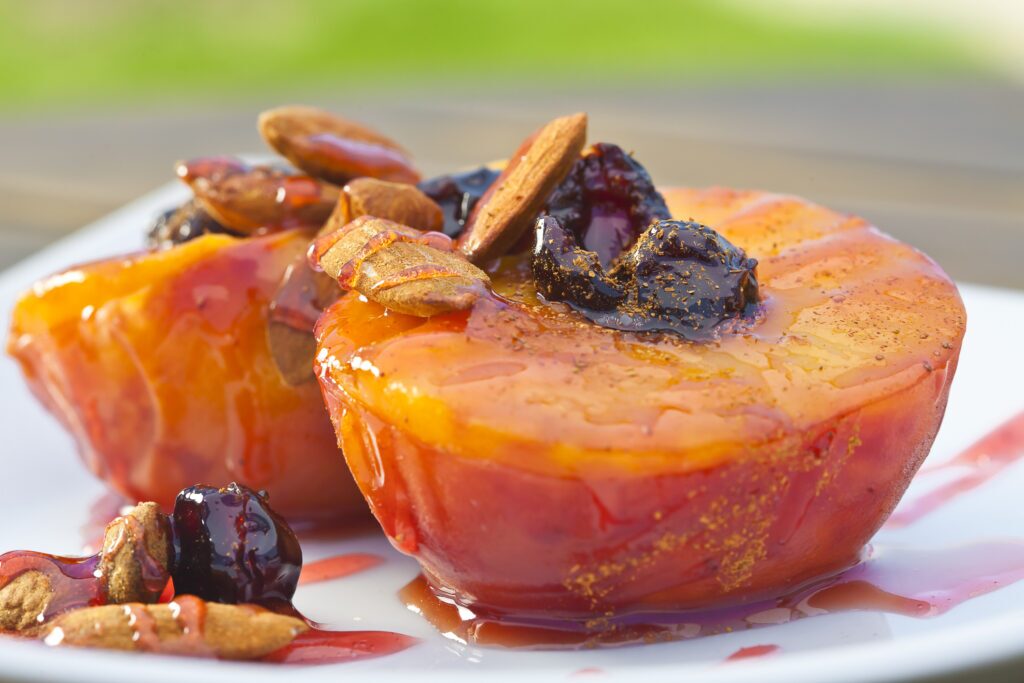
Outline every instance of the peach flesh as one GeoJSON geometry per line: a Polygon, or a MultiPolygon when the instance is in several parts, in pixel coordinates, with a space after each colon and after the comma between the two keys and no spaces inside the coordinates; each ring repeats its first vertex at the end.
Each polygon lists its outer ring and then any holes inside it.
{"type": "Polygon", "coordinates": [[[498,297],[480,301],[472,310],[423,320],[394,314],[352,295],[342,298],[320,320],[318,365],[324,397],[357,484],[394,545],[419,560],[433,588],[480,614],[580,621],[680,611],[777,595],[849,566],[895,506],[929,449],[942,418],[967,319],[956,288],[933,261],[857,219],[791,197],[719,189],[672,189],[664,194],[674,217],[708,223],[758,260],[764,312],[752,328],[704,345],[597,329],[570,313],[537,302],[522,259],[508,258],[493,275],[498,297]]]}
{"type": "Polygon", "coordinates": [[[293,388],[282,382],[266,344],[266,310],[284,271],[308,245],[308,233],[285,232],[252,240],[210,234],[170,250],[132,255],[80,266],[44,280],[23,295],[15,307],[8,350],[20,364],[32,391],[71,433],[88,468],[129,500],[154,500],[169,508],[179,490],[196,482],[222,486],[234,480],[269,491],[275,508],[294,522],[331,522],[361,513],[365,507],[346,470],[314,381],[293,388]]]}

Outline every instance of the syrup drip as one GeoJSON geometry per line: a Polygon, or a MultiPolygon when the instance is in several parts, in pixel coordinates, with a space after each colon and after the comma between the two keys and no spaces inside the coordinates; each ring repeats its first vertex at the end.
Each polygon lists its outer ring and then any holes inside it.
{"type": "Polygon", "coordinates": [[[172,577],[169,578],[165,586],[163,591],[157,600],[158,604],[168,603],[173,600],[176,593],[172,577]]]}
{"type": "Polygon", "coordinates": [[[162,650],[155,619],[149,613],[142,604],[131,603],[123,606],[124,614],[132,631],[132,639],[138,650],[149,652],[158,652],[162,650]]]}
{"type": "MultiPolygon", "coordinates": [[[[417,182],[418,178],[411,168],[405,155],[399,151],[373,142],[350,139],[329,133],[320,133],[308,137],[306,142],[309,149],[315,156],[325,161],[332,167],[339,167],[351,171],[345,174],[352,178],[364,175],[395,181],[417,182]]],[[[342,184],[342,177],[332,177],[331,180],[342,184]]]]}
{"type": "MultiPolygon", "coordinates": [[[[590,632],[571,622],[519,623],[476,614],[434,594],[422,575],[401,590],[400,596],[410,609],[422,615],[448,637],[465,642],[505,646],[562,649],[683,639],[786,622],[822,614],[850,611],[873,611],[918,618],[935,617],[967,601],[1024,579],[1024,542],[982,542],[933,552],[887,547],[841,575],[772,601],[677,615],[645,615],[610,621],[602,631],[590,632]]],[[[952,460],[923,472],[968,467],[967,473],[917,500],[893,518],[897,526],[909,524],[956,497],[979,486],[1024,456],[1024,416],[1021,412],[952,460]]],[[[0,589],[31,570],[41,572],[51,583],[54,595],[36,618],[40,623],[70,609],[105,604],[105,585],[99,569],[100,557],[70,558],[17,550],[0,556],[0,589]]],[[[293,664],[327,664],[392,654],[412,646],[417,640],[399,633],[369,631],[330,631],[305,618],[311,628],[287,646],[263,658],[265,662],[293,664]]],[[[123,606],[139,650],[196,656],[211,656],[204,641],[205,603],[191,596],[180,596],[170,603],[182,637],[161,644],[154,618],[140,605],[123,606]]],[[[365,553],[331,557],[307,565],[300,582],[306,584],[338,578],[377,566],[383,558],[365,553]]],[[[725,660],[730,661],[768,655],[780,650],[777,645],[759,645],[739,649],[725,660]]],[[[109,544],[108,552],[124,542],[124,531],[109,544]]],[[[300,616],[289,603],[279,611],[300,616]]],[[[169,584],[160,602],[170,599],[169,584]]],[[[128,526],[138,521],[128,517],[128,526]]]]}
{"type": "MultiPolygon", "coordinates": [[[[139,570],[142,583],[146,593],[155,598],[161,595],[164,591],[168,582],[167,572],[157,559],[150,554],[144,543],[136,543],[133,547],[133,559],[139,570]]],[[[104,546],[101,554],[113,558],[128,541],[130,536],[136,539],[142,539],[145,533],[142,523],[136,517],[128,515],[118,518],[123,523],[117,527],[118,533],[104,546]]]]}
{"type": "Polygon", "coordinates": [[[99,555],[81,558],[63,557],[31,551],[13,551],[0,555],[0,590],[27,572],[41,572],[49,581],[53,595],[36,618],[37,622],[42,623],[61,613],[78,608],[102,605],[106,602],[105,584],[101,579],[99,555]]]}
{"type": "Polygon", "coordinates": [[[441,265],[431,263],[410,266],[397,273],[380,279],[369,288],[371,292],[385,291],[407,283],[423,280],[447,277],[456,278],[464,276],[441,265]]]}
{"type": "Polygon", "coordinates": [[[314,205],[322,201],[323,194],[320,184],[312,178],[307,176],[290,176],[281,179],[275,198],[277,203],[286,205],[293,209],[314,205]]]}
{"type": "Polygon", "coordinates": [[[917,498],[902,504],[888,521],[886,526],[898,528],[907,526],[964,494],[986,483],[1008,467],[1024,458],[1024,412],[1021,412],[988,434],[951,460],[921,470],[919,477],[950,470],[958,472],[956,478],[917,498]]]}
{"type": "Polygon", "coordinates": [[[916,618],[928,618],[940,615],[969,600],[1024,579],[1024,541],[990,541],[939,550],[921,551],[895,547],[878,550],[857,566],[836,577],[773,600],[718,609],[686,612],[674,615],[633,615],[608,621],[602,630],[589,631],[577,622],[529,622],[479,615],[435,594],[421,575],[401,590],[399,596],[409,609],[423,616],[447,637],[464,643],[550,649],[571,649],[678,640],[778,624],[823,614],[851,611],[874,611],[916,618]]]}
{"type": "Polygon", "coordinates": [[[335,556],[304,564],[298,585],[307,585],[346,577],[369,569],[382,563],[385,559],[379,556],[365,553],[355,553],[335,556]]]}
{"type": "Polygon", "coordinates": [[[778,652],[782,649],[778,645],[770,644],[762,644],[741,648],[727,657],[725,661],[728,662],[746,659],[762,657],[778,652]]]}
{"type": "MultiPolygon", "coordinates": [[[[52,594],[51,598],[36,617],[36,621],[41,624],[62,613],[76,609],[107,604],[107,588],[101,562],[103,555],[115,557],[130,537],[141,538],[144,534],[142,523],[134,516],[126,515],[121,520],[117,533],[106,542],[102,552],[85,557],[69,557],[52,555],[33,551],[13,551],[0,555],[0,590],[26,573],[39,572],[48,579],[52,594]]],[[[138,568],[144,589],[155,600],[164,593],[168,584],[167,573],[158,561],[150,555],[143,543],[133,546],[133,559],[138,568]]]]}
{"type": "Polygon", "coordinates": [[[331,631],[312,626],[309,631],[299,635],[292,643],[264,657],[262,661],[281,664],[332,664],[376,657],[397,653],[417,643],[417,639],[397,633],[376,631],[331,631]]]}
{"type": "MultiPolygon", "coordinates": [[[[182,632],[181,637],[173,641],[174,653],[193,656],[212,656],[212,652],[206,644],[204,636],[207,607],[204,601],[194,596],[185,595],[176,597],[169,605],[173,615],[182,632]]],[[[171,652],[165,648],[164,652],[171,652]]]]}
{"type": "Polygon", "coordinates": [[[338,196],[338,190],[309,176],[289,173],[269,166],[251,166],[242,161],[223,157],[207,157],[180,163],[177,167],[177,175],[192,187],[204,208],[223,227],[245,234],[264,234],[270,231],[294,228],[319,228],[329,216],[338,196]]]}
{"type": "Polygon", "coordinates": [[[309,244],[306,254],[306,258],[311,269],[315,272],[323,272],[320,262],[325,254],[341,240],[345,235],[344,231],[340,230],[335,231],[319,236],[309,244]]]}
{"type": "MultiPolygon", "coordinates": [[[[53,597],[36,618],[40,624],[62,613],[80,608],[106,604],[105,582],[100,571],[100,554],[85,558],[66,558],[28,551],[16,551],[0,555],[0,590],[26,572],[39,571],[47,577],[53,589],[53,597]]],[[[266,656],[260,661],[285,664],[331,664],[375,657],[396,653],[418,643],[417,639],[398,633],[375,631],[332,631],[303,616],[288,602],[277,606],[275,611],[302,619],[311,628],[285,647],[266,656]]],[[[206,602],[192,595],[174,596],[170,581],[157,587],[155,595],[160,595],[159,602],[167,602],[180,633],[179,637],[161,638],[157,622],[144,605],[135,603],[121,606],[131,631],[136,650],[143,652],[208,658],[216,655],[205,642],[206,602]]],[[[348,576],[380,564],[384,558],[369,554],[356,553],[328,558],[305,566],[300,583],[308,584],[348,576]]],[[[59,646],[64,638],[61,629],[56,629],[45,639],[48,645],[59,646]]],[[[114,551],[125,539],[119,535],[108,544],[108,552],[114,551]]],[[[126,517],[127,523],[137,522],[134,517],[126,517]]],[[[139,557],[145,574],[146,560],[139,557]]],[[[263,608],[250,606],[255,612],[263,608]]]]}
{"type": "MultiPolygon", "coordinates": [[[[161,637],[157,621],[147,609],[145,605],[134,603],[121,606],[132,633],[131,638],[137,651],[151,653],[210,658],[215,656],[213,649],[208,646],[205,639],[206,604],[198,597],[181,595],[168,605],[172,616],[180,633],[177,637],[161,637]]],[[[56,629],[45,639],[48,645],[60,645],[62,638],[61,629],[56,629]]]]}

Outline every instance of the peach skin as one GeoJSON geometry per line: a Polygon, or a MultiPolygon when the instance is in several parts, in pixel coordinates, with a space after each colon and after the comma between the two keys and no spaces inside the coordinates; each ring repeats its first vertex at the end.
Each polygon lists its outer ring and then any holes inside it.
{"type": "Polygon", "coordinates": [[[8,350],[18,361],[34,393],[71,433],[88,468],[130,500],[152,500],[169,507],[179,489],[197,482],[222,483],[234,480],[269,491],[275,507],[294,521],[330,521],[357,513],[365,507],[343,462],[314,381],[293,387],[282,381],[267,346],[267,309],[285,270],[308,246],[309,233],[286,231],[248,240],[212,233],[171,249],[115,258],[73,268],[37,283],[16,304],[8,350]]]}
{"type": "Polygon", "coordinates": [[[356,482],[394,546],[418,559],[432,588],[478,614],[523,619],[598,623],[745,602],[783,593],[850,566],[896,504],[927,453],[941,422],[967,319],[956,287],[932,260],[858,219],[788,196],[717,189],[670,189],[663,194],[673,217],[706,223],[759,262],[760,312],[752,323],[700,344],[670,336],[629,333],[596,326],[568,309],[538,300],[526,256],[506,257],[491,273],[494,292],[462,311],[426,318],[401,315],[351,293],[329,308],[318,324],[318,374],[326,403],[356,482]]]}

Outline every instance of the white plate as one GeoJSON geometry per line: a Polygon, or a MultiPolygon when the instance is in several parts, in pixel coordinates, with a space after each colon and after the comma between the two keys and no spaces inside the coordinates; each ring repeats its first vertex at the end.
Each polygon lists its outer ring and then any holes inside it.
{"type": "MultiPolygon", "coordinates": [[[[337,628],[393,630],[422,638],[421,643],[397,655],[345,664],[293,668],[87,651],[48,650],[39,644],[0,640],[0,680],[76,681],[143,680],[150,682],[203,680],[395,680],[433,678],[474,681],[483,674],[511,680],[560,681],[597,668],[600,680],[743,681],[892,681],[956,675],[970,669],[973,674],[1024,671],[1024,581],[1010,585],[967,602],[936,618],[918,619],[866,611],[831,614],[775,626],[659,645],[573,652],[532,652],[468,647],[445,639],[399,603],[395,592],[416,574],[416,563],[396,553],[380,535],[304,545],[307,560],[343,552],[366,551],[387,557],[382,566],[345,579],[300,588],[296,603],[308,616],[337,628]],[[725,657],[743,647],[769,642],[781,650],[767,657],[724,663],[725,657]]],[[[69,438],[31,397],[12,361],[0,360],[1,425],[5,445],[0,483],[0,549],[28,548],[65,554],[82,546],[81,525],[104,490],[80,465],[69,438]]],[[[1024,407],[1024,367],[1019,360],[1024,336],[1024,293],[965,285],[961,288],[969,313],[968,333],[945,421],[928,462],[946,459],[1024,407]]],[[[1024,464],[1017,463],[994,480],[907,528],[883,530],[875,541],[920,549],[943,548],[963,543],[1024,537],[1024,464]]],[[[135,249],[155,214],[185,198],[184,188],[167,187],[143,198],[0,275],[0,309],[6,322],[16,294],[38,278],[76,262],[135,249]]],[[[914,482],[908,500],[935,485],[935,476],[914,482]]]]}

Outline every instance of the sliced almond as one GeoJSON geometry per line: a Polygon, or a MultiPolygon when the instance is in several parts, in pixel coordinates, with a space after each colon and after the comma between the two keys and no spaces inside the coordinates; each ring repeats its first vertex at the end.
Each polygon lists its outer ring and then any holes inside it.
{"type": "Polygon", "coordinates": [[[314,176],[339,185],[355,177],[366,176],[404,183],[415,183],[420,179],[406,152],[393,140],[366,126],[344,119],[329,112],[309,106],[291,105],[269,110],[261,114],[258,121],[260,134],[268,144],[297,167],[314,176]]]}
{"type": "Polygon", "coordinates": [[[107,600],[112,603],[141,602],[154,602],[160,597],[170,577],[171,539],[171,529],[168,517],[162,513],[156,503],[144,502],[135,506],[125,514],[111,521],[105,529],[99,570],[105,581],[107,600]]]}
{"type": "Polygon", "coordinates": [[[379,218],[366,216],[357,219],[334,234],[321,237],[313,252],[318,255],[318,264],[327,273],[338,280],[343,288],[358,291],[369,299],[397,312],[423,317],[469,308],[485,292],[490,281],[487,275],[458,254],[438,247],[447,239],[439,233],[421,233],[409,227],[379,218]]]}
{"type": "Polygon", "coordinates": [[[405,152],[397,142],[367,126],[343,118],[325,110],[305,105],[286,105],[262,112],[258,118],[258,126],[260,134],[269,145],[283,154],[283,150],[278,146],[285,147],[296,137],[306,136],[322,133],[330,133],[339,136],[376,144],[405,152]]]}
{"type": "Polygon", "coordinates": [[[534,134],[532,144],[528,141],[520,146],[519,159],[513,158],[493,186],[493,191],[483,198],[471,218],[459,243],[460,250],[474,263],[485,263],[506,253],[533,224],[552,191],[564,180],[583,149],[586,140],[587,116],[583,112],[554,119],[534,134]]]}
{"type": "MultiPolygon", "coordinates": [[[[316,273],[310,269],[303,253],[287,270],[270,306],[267,325],[268,348],[282,379],[292,387],[314,379],[313,364],[316,348],[313,329],[320,313],[342,293],[336,282],[324,273],[316,273]]],[[[364,177],[349,182],[343,189],[336,206],[320,234],[326,234],[336,231],[359,216],[373,215],[425,231],[441,230],[444,220],[442,209],[415,186],[364,177]]]]}
{"type": "Polygon", "coordinates": [[[316,378],[313,367],[316,351],[316,343],[313,329],[301,330],[284,323],[269,320],[266,329],[268,346],[281,379],[289,386],[298,386],[316,378]]]}
{"type": "Polygon", "coordinates": [[[210,157],[181,162],[176,165],[176,174],[190,186],[203,209],[224,227],[243,234],[256,234],[272,230],[298,228],[306,229],[321,227],[338,202],[339,192],[338,188],[305,175],[291,175],[267,166],[251,166],[230,158],[210,157]]]}
{"type": "Polygon", "coordinates": [[[313,364],[316,347],[314,336],[314,328],[323,310],[332,303],[343,293],[334,279],[323,273],[312,271],[304,252],[298,254],[286,270],[268,310],[266,331],[268,347],[281,377],[287,385],[296,386],[314,379],[313,364]]]}
{"type": "Polygon", "coordinates": [[[44,614],[55,593],[50,580],[42,571],[30,570],[22,573],[0,588],[0,632],[31,632],[39,627],[39,616],[44,614]]]}
{"type": "Polygon", "coordinates": [[[408,184],[389,182],[367,177],[362,177],[351,181],[345,185],[336,212],[343,210],[348,214],[337,218],[347,218],[342,224],[347,223],[361,216],[374,216],[412,227],[424,231],[440,231],[444,224],[444,216],[441,207],[416,187],[408,184]]]}
{"type": "Polygon", "coordinates": [[[218,657],[222,659],[243,660],[257,659],[288,645],[299,635],[309,630],[308,626],[297,618],[277,614],[253,605],[230,605],[204,602],[191,596],[183,596],[168,604],[145,605],[137,603],[88,607],[65,613],[53,621],[44,632],[45,643],[52,646],[71,646],[182,655],[218,657]]]}

